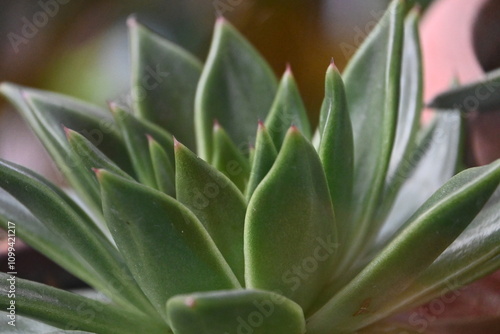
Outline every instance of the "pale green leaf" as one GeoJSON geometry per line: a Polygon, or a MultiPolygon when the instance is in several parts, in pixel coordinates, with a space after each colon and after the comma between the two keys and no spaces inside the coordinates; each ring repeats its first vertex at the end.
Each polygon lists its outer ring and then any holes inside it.
{"type": "Polygon", "coordinates": [[[218,250],[210,237],[196,217],[176,200],[160,192],[134,182],[129,181],[104,170],[99,170],[97,174],[101,187],[105,217],[115,241],[133,275],[146,295],[162,316],[165,316],[165,302],[173,295],[198,291],[238,288],[240,284],[218,250]]]}
{"type": "Polygon", "coordinates": [[[85,136],[89,141],[129,174],[134,175],[125,146],[117,130],[111,115],[104,110],[80,101],[61,95],[33,89],[29,89],[4,82],[0,87],[0,92],[4,95],[13,103],[41,141],[67,179],[96,214],[100,214],[100,197],[98,188],[86,171],[72,156],[64,131],[63,126],[69,127],[85,136]]]}
{"type": "MultiPolygon", "coordinates": [[[[353,136],[351,123],[346,98],[344,85],[342,79],[338,70],[332,62],[327,71],[325,81],[325,96],[322,107],[321,114],[323,121],[321,128],[321,139],[319,147],[319,153],[325,173],[336,218],[338,234],[338,239],[343,241],[352,231],[353,226],[350,215],[352,202],[353,172],[353,136]]],[[[345,251],[347,244],[341,244],[339,252],[345,251]]]]}
{"type": "Polygon", "coordinates": [[[252,164],[249,182],[246,191],[247,202],[251,197],[256,188],[268,173],[277,157],[277,150],[269,133],[263,123],[259,122],[256,141],[256,145],[252,156],[252,164]]]}
{"type": "Polygon", "coordinates": [[[291,127],[276,161],[268,174],[256,189],[248,205],[245,227],[245,272],[247,287],[277,291],[298,303],[306,312],[332,274],[337,237],[335,227],[334,215],[327,184],[320,160],[314,148],[307,139],[302,136],[296,128],[291,127]]]}
{"type": "Polygon", "coordinates": [[[290,126],[294,125],[298,127],[307,139],[311,139],[311,130],[306,110],[298,89],[297,84],[293,76],[291,69],[288,67],[281,80],[270,111],[265,121],[266,128],[273,140],[275,146],[278,151],[281,147],[286,134],[290,126]]]}
{"type": "Polygon", "coordinates": [[[219,18],[216,24],[211,47],[197,90],[195,104],[195,125],[198,155],[207,161],[211,161],[213,151],[212,142],[212,127],[214,120],[219,120],[221,124],[228,132],[230,137],[238,147],[254,143],[255,125],[259,119],[265,119],[275,96],[277,84],[276,79],[270,67],[250,44],[223,18],[219,18]]]}
{"type": "Polygon", "coordinates": [[[175,334],[211,334],[234,333],[271,334],[305,334],[305,320],[301,307],[294,302],[276,293],[256,290],[240,290],[238,291],[221,291],[180,296],[174,297],[168,301],[167,308],[171,325],[175,334]]]}
{"type": "Polygon", "coordinates": [[[156,180],[157,185],[159,190],[170,196],[175,198],[176,194],[175,185],[175,178],[174,161],[171,160],[170,157],[163,147],[152,137],[148,135],[149,145],[149,152],[151,157],[153,169],[156,180]]]}
{"type": "Polygon", "coordinates": [[[111,107],[117,124],[121,131],[137,175],[140,182],[153,188],[157,188],[155,172],[149,151],[148,135],[155,139],[164,149],[167,153],[172,162],[173,160],[173,138],[169,133],[156,125],[146,120],[138,118],[127,112],[121,107],[112,102],[111,107]]]}
{"type": "Polygon", "coordinates": [[[211,164],[229,178],[238,188],[243,194],[249,179],[250,171],[250,165],[248,160],[239,148],[235,146],[228,134],[217,122],[214,126],[213,141],[213,154],[211,164]]]}
{"type": "Polygon", "coordinates": [[[116,249],[94,224],[84,218],[67,203],[71,201],[68,197],[63,197],[44,183],[33,177],[31,172],[20,166],[0,161],[0,187],[10,193],[16,200],[20,202],[55,235],[67,241],[74,249],[93,269],[102,281],[103,291],[114,300],[125,305],[130,304],[130,302],[137,303],[136,307],[145,307],[149,305],[131,278],[127,269],[123,265],[122,258],[116,249]]]}
{"type": "Polygon", "coordinates": [[[405,1],[397,0],[392,2],[384,16],[366,40],[350,62],[345,71],[344,79],[349,110],[353,127],[354,139],[354,177],[352,214],[355,225],[345,241],[349,246],[348,252],[343,256],[340,271],[349,266],[362,247],[369,231],[372,218],[381,196],[392,150],[396,129],[399,95],[405,5],[405,1]]]}
{"type": "Polygon", "coordinates": [[[131,17],[128,21],[130,36],[132,67],[132,96],[134,111],[141,117],[164,128],[192,149],[195,149],[194,116],[194,101],[197,85],[202,69],[202,64],[189,53],[136,22],[135,18],[131,17]]]}
{"type": "Polygon", "coordinates": [[[412,217],[404,230],[368,264],[366,268],[341,290],[324,306],[308,320],[308,334],[329,334],[332,322],[340,333],[355,331],[383,318],[389,314],[386,307],[412,284],[420,273],[429,267],[439,256],[465,229],[483,207],[500,183],[500,161],[487,166],[469,169],[455,176],[435,193],[412,217]]]}
{"type": "Polygon", "coordinates": [[[241,193],[228,178],[179,143],[175,145],[176,167],[176,186],[178,190],[177,199],[193,212],[198,218],[205,228],[230,266],[242,285],[244,284],[243,234],[246,208],[246,203],[241,193]]]}
{"type": "MultiPolygon", "coordinates": [[[[101,302],[59,289],[15,277],[15,301],[16,313],[35,319],[56,327],[69,330],[71,329],[110,334],[123,334],[127,333],[134,334],[142,332],[153,333],[171,333],[167,325],[156,318],[151,318],[141,313],[131,312],[119,307],[101,302]]],[[[12,299],[8,297],[12,276],[0,272],[0,306],[2,310],[6,310],[12,299]]]]}

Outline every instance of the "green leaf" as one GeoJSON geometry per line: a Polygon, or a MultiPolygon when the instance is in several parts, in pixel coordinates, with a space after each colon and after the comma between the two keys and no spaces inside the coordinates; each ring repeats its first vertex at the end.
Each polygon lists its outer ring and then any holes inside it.
{"type": "Polygon", "coordinates": [[[177,199],[194,213],[208,232],[241,284],[244,285],[244,269],[243,238],[246,204],[242,194],[228,178],[190,151],[180,143],[176,143],[175,149],[176,161],[176,186],[178,190],[177,199]]]}
{"type": "Polygon", "coordinates": [[[305,321],[302,310],[299,305],[281,295],[266,291],[252,290],[241,290],[239,291],[221,291],[180,296],[174,297],[167,302],[167,308],[170,321],[175,334],[210,334],[233,333],[272,334],[300,334],[305,333],[305,321]]]}
{"type": "Polygon", "coordinates": [[[245,272],[247,287],[276,291],[300,304],[305,312],[317,296],[323,286],[332,274],[336,240],[334,215],[327,184],[320,160],[313,146],[293,126],[289,131],[282,148],[271,170],[257,188],[248,205],[245,227],[245,272]]]}
{"type": "Polygon", "coordinates": [[[198,291],[238,288],[240,285],[210,237],[196,217],[182,205],[174,199],[148,187],[122,178],[104,170],[99,170],[97,174],[101,187],[105,217],[117,245],[133,275],[146,295],[162,316],[165,316],[165,302],[174,295],[198,291]]]}
{"type": "Polygon", "coordinates": [[[388,180],[392,180],[401,165],[405,163],[410,157],[415,146],[420,123],[423,97],[422,59],[418,26],[420,18],[419,12],[414,9],[406,20],[405,24],[402,71],[400,82],[400,97],[397,128],[395,141],[391,156],[387,178],[388,180]]]}
{"type": "Polygon", "coordinates": [[[290,67],[288,67],[283,76],[280,82],[277,93],[268,116],[267,117],[265,123],[268,130],[278,151],[280,149],[289,127],[293,125],[297,126],[307,139],[311,139],[311,130],[305,107],[300,95],[298,88],[290,67]]]}
{"type": "Polygon", "coordinates": [[[499,110],[500,106],[500,70],[496,70],[486,74],[485,78],[479,81],[458,87],[437,95],[428,105],[430,108],[441,109],[457,109],[467,111],[473,111],[477,110],[483,112],[499,110]]]}
{"type": "MultiPolygon", "coordinates": [[[[353,136],[343,81],[338,70],[332,62],[327,71],[325,82],[325,96],[321,113],[321,118],[323,120],[321,140],[319,148],[319,153],[325,173],[336,218],[338,234],[338,239],[343,240],[347,235],[352,234],[352,227],[350,214],[351,210],[353,179],[353,136]]],[[[341,251],[345,250],[347,245],[341,245],[341,251]]]]}
{"type": "Polygon", "coordinates": [[[242,193],[244,192],[250,175],[250,167],[248,159],[243,155],[239,148],[235,146],[225,130],[216,122],[214,126],[213,141],[213,158],[211,164],[229,178],[238,188],[242,193]]]}
{"type": "MultiPolygon", "coordinates": [[[[500,187],[495,193],[481,211],[463,233],[424,271],[419,275],[411,286],[391,302],[392,313],[402,308],[407,309],[413,305],[417,306],[440,296],[445,292],[450,292],[463,286],[500,268],[500,223],[500,187]]],[[[499,165],[498,161],[495,165],[499,165]]]]}
{"type": "Polygon", "coordinates": [[[101,109],[83,102],[61,95],[22,87],[4,82],[0,87],[0,92],[14,104],[39,138],[67,179],[96,214],[100,213],[100,196],[99,191],[84,168],[75,161],[72,155],[62,126],[70,127],[83,135],[126,172],[134,176],[128,155],[110,114],[101,109]]]}
{"type": "Polygon", "coordinates": [[[277,150],[269,133],[263,123],[259,122],[257,134],[256,145],[252,159],[252,164],[250,176],[246,191],[246,195],[247,201],[249,201],[254,191],[270,170],[277,156],[277,150]]]}
{"type": "Polygon", "coordinates": [[[0,305],[2,310],[6,310],[13,299],[8,298],[11,282],[15,282],[15,305],[16,313],[41,321],[50,325],[68,330],[81,330],[99,333],[120,334],[127,333],[134,334],[142,332],[153,333],[171,333],[167,325],[143,314],[131,312],[119,307],[101,302],[72,293],[38,283],[32,282],[0,272],[0,305]]]}
{"type": "Polygon", "coordinates": [[[345,240],[346,244],[351,245],[344,257],[339,269],[340,273],[352,263],[352,259],[357,255],[364,244],[374,212],[379,202],[383,189],[395,135],[398,109],[401,66],[401,57],[403,37],[405,2],[401,0],[397,0],[392,2],[384,16],[360,48],[345,70],[344,79],[349,110],[353,127],[354,139],[354,159],[353,218],[355,225],[345,240]]]}
{"type": "Polygon", "coordinates": [[[0,316],[5,317],[9,320],[0,322],[0,332],[3,334],[20,334],[18,333],[27,334],[89,334],[96,334],[89,332],[85,331],[62,330],[57,328],[29,318],[16,314],[16,319],[15,326],[9,325],[7,321],[11,321],[7,317],[7,313],[1,312],[0,316]]]}
{"type": "Polygon", "coordinates": [[[447,113],[441,113],[436,115],[433,125],[419,145],[414,149],[409,157],[401,163],[394,175],[387,190],[385,201],[393,202],[392,207],[387,214],[379,236],[379,240],[386,240],[392,236],[405,221],[438,189],[456,173],[460,158],[459,154],[463,136],[463,121],[459,113],[454,110],[447,113]]]}
{"type": "Polygon", "coordinates": [[[175,185],[175,177],[174,162],[170,160],[170,157],[160,144],[152,137],[148,135],[147,137],[149,141],[149,152],[151,157],[154,173],[159,190],[170,196],[175,198],[176,194],[175,185]]]}
{"type": "Polygon", "coordinates": [[[157,188],[155,172],[149,151],[149,143],[147,137],[148,135],[155,139],[164,149],[167,153],[172,162],[174,161],[173,152],[173,139],[170,134],[156,125],[146,120],[137,118],[123,109],[113,102],[111,106],[116,121],[121,131],[136,172],[140,182],[153,188],[157,188]]]}
{"type": "Polygon", "coordinates": [[[215,119],[219,120],[222,126],[227,129],[230,137],[238,147],[254,142],[255,126],[258,119],[265,119],[275,96],[277,84],[275,76],[269,66],[249,43],[223,18],[219,18],[216,24],[211,47],[197,90],[195,104],[195,125],[198,154],[207,161],[211,161],[213,152],[212,142],[212,126],[215,119]]]}
{"type": "MultiPolygon", "coordinates": [[[[418,28],[420,13],[414,8],[407,18],[405,24],[404,32],[403,59],[400,82],[400,99],[395,141],[393,146],[382,199],[376,211],[376,217],[371,222],[365,245],[368,246],[372,244],[391,209],[404,181],[401,173],[412,173],[412,164],[416,163],[418,159],[415,152],[423,102],[422,71],[422,60],[418,28]]],[[[404,220],[408,218],[434,191],[451,177],[453,172],[430,192],[426,191],[427,196],[417,203],[413,210],[404,220]]],[[[432,163],[443,160],[441,157],[432,163]]],[[[414,201],[412,193],[412,198],[410,202],[414,201]]],[[[405,202],[404,208],[408,207],[405,202]]],[[[424,152],[419,152],[420,156],[424,152]]]]}
{"type": "Polygon", "coordinates": [[[413,216],[405,229],[358,275],[308,320],[308,334],[329,334],[332,322],[340,333],[355,331],[383,318],[388,315],[386,307],[413,283],[418,275],[432,264],[435,260],[464,230],[479,212],[500,183],[500,160],[488,166],[469,169],[455,176],[435,193],[413,216]],[[422,239],[428,245],[433,247],[422,247],[422,239]]]}
{"type": "Polygon", "coordinates": [[[91,170],[94,168],[104,168],[111,171],[116,174],[126,178],[133,179],[129,175],[122,170],[113,162],[100,151],[88,140],[83,136],[77,132],[67,128],[65,128],[66,135],[69,143],[74,154],[75,160],[80,162],[90,175],[94,177],[94,181],[98,184],[95,178],[95,173],[91,170]]]}
{"type": "Polygon", "coordinates": [[[128,21],[130,36],[132,67],[132,91],[133,105],[137,115],[149,121],[162,127],[182,141],[191,149],[195,149],[194,114],[194,102],[197,84],[202,70],[202,64],[192,55],[136,22],[135,18],[131,17],[128,21]]]}
{"type": "Polygon", "coordinates": [[[57,237],[66,240],[77,253],[92,267],[103,282],[101,286],[105,287],[104,291],[110,298],[123,305],[128,305],[132,302],[137,307],[148,307],[148,303],[131,278],[128,270],[124,268],[121,256],[110,242],[90,220],[84,218],[68,204],[69,198],[59,196],[61,195],[33,176],[31,172],[20,166],[0,161],[0,186],[21,203],[57,237]]]}
{"type": "Polygon", "coordinates": [[[20,238],[41,253],[77,277],[94,287],[100,289],[105,287],[97,276],[93,270],[64,238],[59,237],[53,233],[38,219],[31,214],[29,210],[8,193],[0,188],[0,226],[6,231],[15,227],[15,237],[20,238]]]}

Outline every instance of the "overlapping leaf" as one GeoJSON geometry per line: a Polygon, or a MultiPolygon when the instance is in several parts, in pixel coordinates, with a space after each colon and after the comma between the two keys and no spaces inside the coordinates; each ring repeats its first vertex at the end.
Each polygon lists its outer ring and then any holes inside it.
{"type": "Polygon", "coordinates": [[[274,98],[277,84],[273,73],[269,66],[249,43],[223,18],[219,18],[216,25],[210,51],[197,89],[195,105],[195,124],[198,154],[207,161],[211,161],[213,151],[212,142],[212,127],[214,120],[218,120],[224,129],[228,131],[230,137],[238,147],[254,143],[255,125],[258,119],[265,119],[274,98]]]}
{"type": "Polygon", "coordinates": [[[289,131],[276,161],[268,174],[256,189],[248,205],[245,227],[245,276],[247,287],[277,291],[301,305],[306,311],[333,272],[333,263],[335,258],[336,238],[334,215],[327,184],[320,160],[313,146],[293,127],[289,131]]]}
{"type": "Polygon", "coordinates": [[[128,21],[131,41],[132,73],[132,95],[134,110],[139,116],[159,125],[174,135],[192,149],[195,149],[194,120],[194,99],[197,85],[202,69],[202,65],[197,59],[182,49],[137,23],[133,16],[128,21]]]}
{"type": "Polygon", "coordinates": [[[174,295],[192,292],[237,288],[241,286],[208,234],[195,216],[176,200],[159,192],[140,184],[122,178],[104,170],[99,170],[97,174],[101,187],[105,217],[115,241],[130,270],[146,295],[161,315],[165,316],[165,302],[174,295]]]}
{"type": "Polygon", "coordinates": [[[175,333],[184,334],[212,334],[244,332],[256,334],[303,334],[305,330],[305,321],[302,310],[296,303],[276,293],[256,290],[241,290],[239,291],[221,291],[180,296],[175,297],[169,300],[167,306],[170,322],[175,333]]]}

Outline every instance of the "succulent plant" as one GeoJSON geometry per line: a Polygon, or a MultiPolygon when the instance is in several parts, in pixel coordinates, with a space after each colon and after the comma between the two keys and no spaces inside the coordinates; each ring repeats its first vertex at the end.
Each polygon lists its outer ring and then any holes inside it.
{"type": "Polygon", "coordinates": [[[436,113],[432,124],[420,125],[422,102],[422,81],[418,31],[419,12],[408,9],[404,1],[394,1],[341,75],[332,61],[326,72],[325,95],[317,130],[313,135],[291,68],[287,68],[279,84],[266,62],[228,22],[220,17],[216,24],[211,49],[204,65],[185,51],[138,24],[132,17],[129,21],[132,55],[132,88],[130,97],[110,103],[111,113],[72,98],[6,83],[1,84],[0,91],[18,108],[60,168],[71,188],[61,189],[30,170],[6,161],[0,161],[0,221],[5,229],[12,230],[27,243],[88,284],[96,293],[77,294],[14,277],[15,265],[1,275],[0,298],[3,332],[15,328],[24,332],[59,332],[214,334],[228,333],[309,334],[422,331],[415,323],[384,324],[384,319],[449,292],[499,269],[500,160],[486,166],[461,170],[462,115],[456,110],[436,113]]]}

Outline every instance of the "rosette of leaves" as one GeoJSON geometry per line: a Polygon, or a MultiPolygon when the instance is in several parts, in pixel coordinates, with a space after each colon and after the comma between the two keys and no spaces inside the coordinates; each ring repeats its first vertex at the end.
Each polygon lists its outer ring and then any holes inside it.
{"type": "MultiPolygon", "coordinates": [[[[456,111],[438,113],[431,124],[421,127],[422,91],[421,60],[417,30],[418,12],[409,11],[404,1],[394,1],[341,76],[333,63],[326,70],[325,95],[318,127],[313,135],[292,71],[288,67],[279,83],[265,61],[225,19],[217,20],[211,48],[205,63],[129,19],[133,65],[131,100],[110,103],[111,112],[68,97],[3,83],[0,90],[19,110],[45,146],[71,186],[71,196],[34,172],[6,161],[0,161],[0,219],[4,227],[15,221],[17,236],[88,284],[97,294],[78,294],[15,278],[15,298],[9,298],[9,273],[1,274],[0,306],[5,313],[14,301],[17,325],[26,333],[58,332],[214,334],[227,333],[319,334],[373,332],[386,318],[440,296],[447,289],[462,286],[499,269],[500,162],[461,171],[461,117],[456,111]]],[[[3,332],[11,329],[5,320],[1,322],[3,332]]],[[[413,330],[400,324],[392,330],[413,330]]]]}

